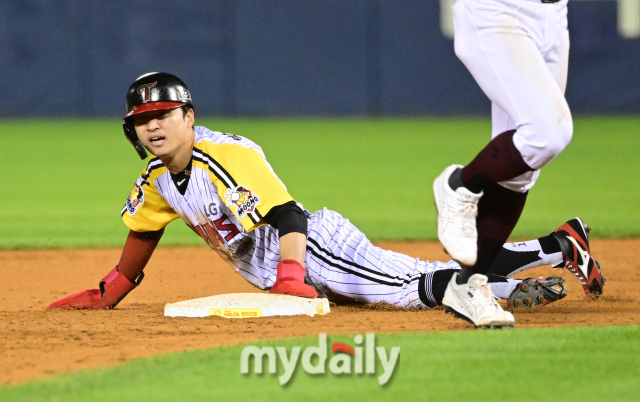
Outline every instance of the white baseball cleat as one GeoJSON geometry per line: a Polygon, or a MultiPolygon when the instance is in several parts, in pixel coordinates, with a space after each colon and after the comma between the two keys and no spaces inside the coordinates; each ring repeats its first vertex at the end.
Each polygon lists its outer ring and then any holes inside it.
{"type": "Polygon", "coordinates": [[[496,296],[492,293],[487,276],[479,274],[475,274],[471,276],[466,284],[459,285],[455,282],[459,273],[455,273],[447,286],[442,303],[446,311],[473,324],[477,327],[511,327],[515,326],[515,319],[511,313],[503,310],[501,306],[496,302],[496,296]]]}
{"type": "Polygon", "coordinates": [[[476,217],[478,213],[477,205],[482,194],[475,194],[464,187],[460,187],[454,191],[449,185],[449,178],[456,169],[464,167],[460,165],[450,165],[435,180],[433,186],[436,206],[438,213],[438,220],[437,224],[438,238],[451,258],[466,266],[474,266],[477,259],[477,238],[476,217]]]}

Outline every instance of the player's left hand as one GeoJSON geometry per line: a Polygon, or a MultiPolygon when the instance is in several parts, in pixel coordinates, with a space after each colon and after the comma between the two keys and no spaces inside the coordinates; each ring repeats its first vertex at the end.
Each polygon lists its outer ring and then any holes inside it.
{"type": "Polygon", "coordinates": [[[318,295],[314,288],[304,283],[304,278],[306,270],[299,262],[289,259],[284,259],[277,266],[277,276],[276,281],[269,292],[272,294],[283,294],[308,298],[317,298],[318,295]]]}

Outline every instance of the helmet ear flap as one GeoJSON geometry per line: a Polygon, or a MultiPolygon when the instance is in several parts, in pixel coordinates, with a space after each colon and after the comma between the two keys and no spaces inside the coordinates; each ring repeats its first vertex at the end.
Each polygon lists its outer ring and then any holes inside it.
{"type": "Polygon", "coordinates": [[[146,159],[147,153],[144,147],[140,141],[135,131],[135,128],[131,119],[129,118],[124,120],[123,125],[124,134],[128,140],[133,146],[142,160],[146,159]]]}

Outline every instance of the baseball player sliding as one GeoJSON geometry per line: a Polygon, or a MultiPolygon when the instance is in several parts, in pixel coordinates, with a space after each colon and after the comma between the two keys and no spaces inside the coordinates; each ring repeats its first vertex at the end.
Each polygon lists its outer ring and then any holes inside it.
{"type": "MultiPolygon", "coordinates": [[[[451,279],[442,302],[446,310],[477,325],[489,322],[494,326],[514,326],[514,316],[496,305],[487,285],[487,273],[492,272],[503,247],[521,215],[527,195],[538,177],[539,169],[558,156],[570,142],[573,130],[571,114],[564,96],[568,67],[569,39],[567,21],[567,0],[457,0],[453,7],[455,27],[454,45],[456,54],[465,65],[492,103],[492,141],[466,166],[454,165],[447,167],[433,185],[438,213],[438,237],[452,258],[462,265],[463,269],[451,279]]],[[[588,244],[575,232],[569,231],[570,237],[548,245],[552,250],[580,256],[579,264],[565,259],[562,263],[576,275],[587,293],[602,293],[603,282],[599,266],[590,256],[588,244]]],[[[585,234],[584,225],[569,225],[581,235],[585,234]]]]}
{"type": "MultiPolygon", "coordinates": [[[[147,149],[153,155],[136,182],[121,213],[125,224],[131,229],[118,264],[100,281],[98,289],[84,290],[52,303],[51,309],[106,309],[114,307],[142,281],[144,269],[169,222],[179,217],[236,271],[252,284],[271,293],[313,298],[320,295],[334,302],[386,302],[403,307],[423,308],[435,306],[442,302],[447,285],[460,267],[455,261],[431,263],[373,246],[363,233],[336,212],[324,209],[311,214],[292,198],[267,161],[260,147],[245,138],[194,126],[195,116],[190,92],[180,79],[168,73],[149,73],[138,78],[129,88],[126,98],[128,112],[124,119],[124,132],[143,160],[147,149]]],[[[507,301],[514,308],[546,304],[564,298],[567,293],[565,280],[557,277],[533,278],[518,280],[507,277],[525,269],[545,264],[559,264],[566,258],[577,264],[577,257],[556,248],[559,240],[575,241],[588,247],[588,229],[579,219],[573,219],[548,236],[527,242],[508,244],[502,248],[500,267],[488,276],[490,291],[507,301]]]]}

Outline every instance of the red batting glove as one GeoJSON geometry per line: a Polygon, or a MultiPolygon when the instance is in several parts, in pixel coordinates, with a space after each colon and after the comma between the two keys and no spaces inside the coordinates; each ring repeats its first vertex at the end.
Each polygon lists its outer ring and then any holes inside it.
{"type": "Polygon", "coordinates": [[[277,274],[276,281],[269,292],[272,294],[283,294],[308,298],[317,298],[318,294],[313,287],[304,283],[304,277],[307,270],[298,262],[291,259],[284,259],[277,266],[277,274]]]}
{"type": "Polygon", "coordinates": [[[56,301],[49,305],[49,309],[61,309],[65,310],[88,309],[102,310],[114,308],[129,292],[139,285],[145,275],[142,272],[135,282],[131,283],[125,276],[119,273],[116,266],[107,276],[105,276],[99,284],[99,289],[89,289],[78,292],[56,301]]]}

